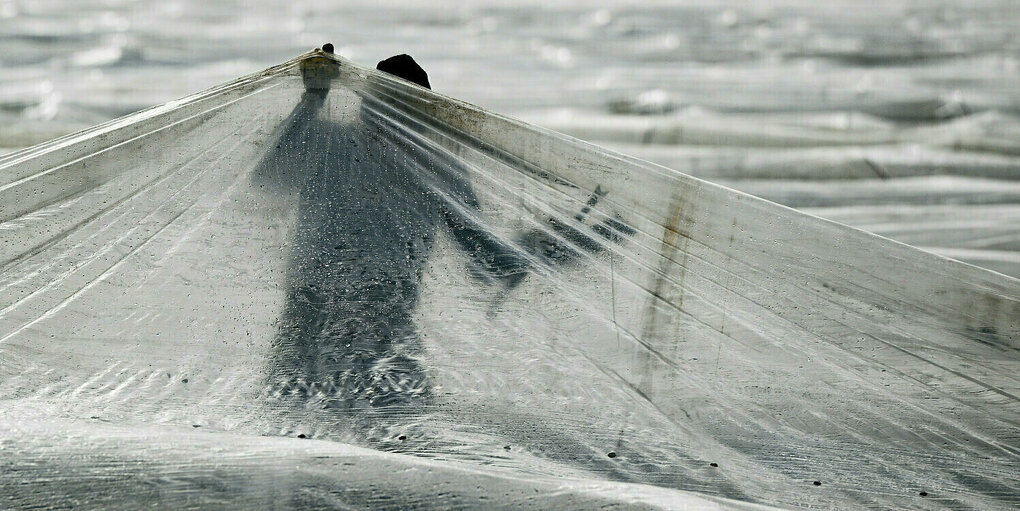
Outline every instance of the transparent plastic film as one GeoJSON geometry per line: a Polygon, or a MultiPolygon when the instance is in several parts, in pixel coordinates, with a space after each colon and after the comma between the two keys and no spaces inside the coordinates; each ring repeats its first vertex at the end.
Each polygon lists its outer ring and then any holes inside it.
{"type": "Polygon", "coordinates": [[[220,87],[0,158],[0,492],[17,506],[80,503],[109,507],[245,504],[282,507],[652,507],[1011,508],[1019,503],[1017,440],[1020,436],[1020,281],[800,212],[480,109],[318,51],[220,87]]]}

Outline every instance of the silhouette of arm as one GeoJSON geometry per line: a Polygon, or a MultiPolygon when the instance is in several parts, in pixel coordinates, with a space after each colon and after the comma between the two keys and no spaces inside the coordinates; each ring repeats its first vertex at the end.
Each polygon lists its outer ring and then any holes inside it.
{"type": "Polygon", "coordinates": [[[407,166],[406,175],[418,182],[423,194],[430,196],[433,207],[437,207],[455,242],[470,258],[469,272],[473,278],[484,280],[499,280],[512,287],[525,277],[530,266],[524,252],[503,240],[486,228],[478,199],[468,178],[468,170],[458,158],[406,123],[398,121],[402,116],[398,111],[376,98],[363,96],[361,118],[367,133],[373,133],[380,138],[391,156],[391,165],[407,166]]]}
{"type": "MultiPolygon", "coordinates": [[[[444,219],[451,232],[453,238],[458,244],[471,258],[472,276],[479,278],[494,278],[502,281],[509,287],[515,287],[527,274],[531,266],[523,252],[512,245],[501,240],[480,224],[457,205],[446,204],[443,210],[444,219]]],[[[461,197],[467,207],[471,208],[473,213],[481,211],[470,184],[466,184],[467,190],[461,197]]]]}

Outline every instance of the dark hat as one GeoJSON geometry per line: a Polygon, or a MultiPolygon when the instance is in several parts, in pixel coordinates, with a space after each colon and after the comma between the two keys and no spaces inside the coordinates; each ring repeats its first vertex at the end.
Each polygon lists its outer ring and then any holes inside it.
{"type": "Polygon", "coordinates": [[[377,63],[377,69],[387,73],[404,79],[426,88],[431,89],[428,78],[427,73],[416,63],[412,57],[406,54],[401,54],[386,59],[377,63]]]}

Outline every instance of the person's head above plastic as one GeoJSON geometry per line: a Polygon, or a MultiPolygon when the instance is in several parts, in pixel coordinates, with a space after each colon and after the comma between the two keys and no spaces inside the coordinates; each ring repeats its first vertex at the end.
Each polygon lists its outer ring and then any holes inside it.
{"type": "MultiPolygon", "coordinates": [[[[322,57],[312,57],[301,62],[301,70],[306,89],[311,92],[327,91],[330,86],[329,81],[336,77],[338,71],[334,62],[322,57]]],[[[431,89],[427,74],[408,54],[401,54],[380,61],[376,66],[378,70],[414,83],[427,89],[431,89]]],[[[335,47],[330,43],[325,43],[320,50],[316,47],[316,51],[332,55],[335,47]]]]}

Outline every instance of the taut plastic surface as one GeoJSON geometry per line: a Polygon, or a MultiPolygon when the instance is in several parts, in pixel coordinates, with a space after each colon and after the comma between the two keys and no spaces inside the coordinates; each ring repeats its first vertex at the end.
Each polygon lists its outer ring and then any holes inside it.
{"type": "Polygon", "coordinates": [[[747,503],[780,506],[1010,508],[1019,504],[1020,281],[937,256],[487,112],[332,57],[311,54],[236,82],[0,158],[0,496],[7,505],[179,506],[374,507],[740,507],[747,503]]]}

